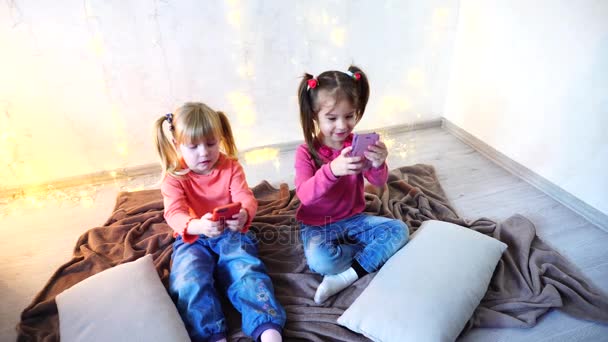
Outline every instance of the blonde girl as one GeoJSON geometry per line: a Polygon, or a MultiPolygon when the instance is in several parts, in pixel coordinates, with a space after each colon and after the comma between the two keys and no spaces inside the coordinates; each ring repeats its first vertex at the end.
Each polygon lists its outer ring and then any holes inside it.
{"type": "Polygon", "coordinates": [[[173,245],[169,290],[193,341],[225,341],[227,328],[216,289],[224,291],[236,309],[242,313],[242,331],[256,340],[267,341],[281,341],[281,330],[285,322],[285,311],[275,298],[272,284],[263,264],[257,256],[257,248],[247,230],[257,210],[257,202],[247,184],[243,169],[236,158],[237,151],[228,118],[223,112],[215,111],[204,104],[195,102],[185,104],[171,113],[161,117],[155,123],[155,142],[164,172],[161,187],[165,209],[164,217],[174,232],[176,239],[173,245]],[[213,221],[211,213],[215,207],[241,201],[242,207],[239,213],[224,221],[213,221]]]}

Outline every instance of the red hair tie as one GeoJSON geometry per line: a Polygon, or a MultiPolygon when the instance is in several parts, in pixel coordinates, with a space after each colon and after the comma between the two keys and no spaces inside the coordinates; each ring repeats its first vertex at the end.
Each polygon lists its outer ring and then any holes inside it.
{"type": "Polygon", "coordinates": [[[360,72],[356,72],[354,73],[349,70],[344,72],[352,78],[356,80],[360,80],[362,76],[360,72]]]}
{"type": "Polygon", "coordinates": [[[307,81],[308,86],[307,89],[308,90],[316,88],[317,84],[318,86],[318,81],[316,79],[312,78],[307,81]]]}

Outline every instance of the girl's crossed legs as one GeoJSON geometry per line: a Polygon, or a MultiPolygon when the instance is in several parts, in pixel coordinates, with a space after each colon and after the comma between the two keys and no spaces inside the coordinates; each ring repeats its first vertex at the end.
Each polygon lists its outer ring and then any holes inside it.
{"type": "Polygon", "coordinates": [[[315,296],[315,301],[320,304],[327,298],[352,284],[358,277],[352,267],[355,262],[368,273],[375,272],[395,253],[408,242],[409,233],[407,225],[399,220],[363,214],[358,215],[322,226],[312,226],[301,224],[301,233],[302,241],[309,268],[315,272],[326,275],[315,296]]]}

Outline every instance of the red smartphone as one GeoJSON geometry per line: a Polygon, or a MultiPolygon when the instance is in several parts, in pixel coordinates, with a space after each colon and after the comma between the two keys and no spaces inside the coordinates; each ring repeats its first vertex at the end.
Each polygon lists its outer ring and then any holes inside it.
{"type": "Polygon", "coordinates": [[[232,219],[232,215],[238,214],[241,208],[241,203],[239,202],[234,202],[236,203],[232,203],[218,207],[215,208],[212,213],[212,221],[218,221],[228,219],[232,219]]]}

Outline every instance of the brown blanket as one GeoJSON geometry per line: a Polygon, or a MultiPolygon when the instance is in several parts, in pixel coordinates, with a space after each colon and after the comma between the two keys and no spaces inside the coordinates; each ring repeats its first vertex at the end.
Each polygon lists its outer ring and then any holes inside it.
{"type": "MultiPolygon", "coordinates": [[[[573,265],[537,238],[533,224],[522,216],[516,215],[499,224],[484,218],[471,222],[460,219],[448,202],[432,166],[421,164],[393,170],[384,189],[366,187],[367,213],[403,219],[413,233],[424,220],[434,219],[447,221],[466,226],[505,242],[509,246],[498,265],[486,295],[465,329],[476,327],[529,327],[534,325],[537,318],[551,308],[557,308],[576,317],[608,324],[608,298],[590,284],[573,265]]],[[[23,312],[18,327],[19,341],[57,341],[59,333],[57,309],[54,299],[56,295],[87,277],[121,263],[132,261],[147,254],[152,254],[161,279],[167,284],[172,244],[171,231],[163,219],[163,203],[158,189],[119,194],[114,212],[104,226],[91,229],[78,240],[71,260],[59,268],[29,306],[23,312]]],[[[368,340],[336,324],[336,320],[366,287],[375,274],[363,277],[352,286],[333,297],[320,307],[311,300],[322,277],[310,272],[307,268],[294,215],[299,202],[294,191],[282,183],[278,189],[263,181],[252,189],[259,202],[259,209],[251,229],[257,235],[260,256],[266,265],[275,287],[276,296],[286,309],[288,319],[283,333],[288,340],[323,341],[331,340],[353,341],[368,340]]],[[[230,328],[230,339],[237,341],[249,340],[239,329],[240,319],[238,314],[226,300],[224,306],[230,328]]]]}

